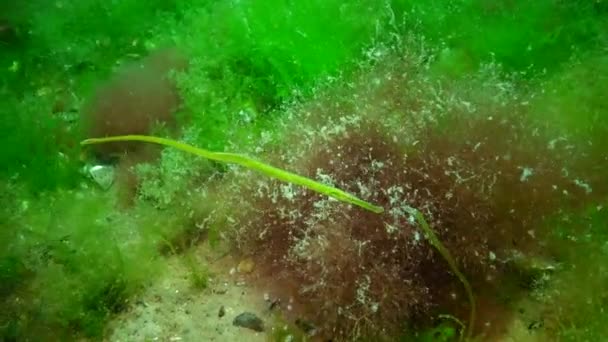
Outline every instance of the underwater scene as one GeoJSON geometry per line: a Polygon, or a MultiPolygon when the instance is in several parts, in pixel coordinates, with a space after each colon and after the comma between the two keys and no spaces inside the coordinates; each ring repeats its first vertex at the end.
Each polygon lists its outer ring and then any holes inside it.
{"type": "Polygon", "coordinates": [[[608,0],[32,0],[0,2],[0,341],[165,341],[169,342],[244,341],[294,342],[309,341],[487,342],[608,341],[608,0]]]}

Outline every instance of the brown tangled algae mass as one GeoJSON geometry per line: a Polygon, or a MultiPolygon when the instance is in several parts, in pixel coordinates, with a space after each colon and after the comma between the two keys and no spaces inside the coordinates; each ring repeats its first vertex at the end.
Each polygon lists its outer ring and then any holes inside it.
{"type": "MultiPolygon", "coordinates": [[[[179,93],[172,76],[173,72],[185,71],[188,66],[188,58],[175,48],[164,48],[153,52],[139,61],[129,63],[121,67],[111,78],[100,85],[85,105],[82,112],[84,131],[86,138],[134,134],[149,134],[157,127],[161,126],[173,131],[177,128],[175,113],[181,102],[179,93]]],[[[153,161],[157,158],[159,149],[154,146],[133,142],[117,142],[91,146],[95,158],[103,162],[117,162],[119,183],[125,201],[130,202],[134,195],[137,185],[137,180],[131,169],[136,163],[153,161]]]]}
{"type": "Polygon", "coordinates": [[[406,57],[376,67],[360,78],[352,80],[337,90],[320,91],[314,100],[290,110],[284,121],[285,132],[278,145],[271,137],[255,150],[275,165],[339,187],[386,209],[381,215],[343,204],[295,186],[263,178],[245,170],[234,170],[238,174],[226,188],[223,203],[234,203],[234,208],[222,210],[217,219],[228,225],[236,250],[256,261],[255,283],[280,304],[288,319],[310,322],[317,339],[350,340],[363,336],[389,340],[411,327],[433,326],[441,314],[453,315],[466,325],[470,307],[462,285],[407,211],[408,205],[420,210],[472,285],[477,298],[478,319],[474,323],[475,335],[489,338],[502,333],[508,320],[506,297],[513,301],[526,286],[506,287],[528,281],[522,259],[539,257],[552,258],[543,238],[547,232],[542,222],[562,208],[577,208],[602,195],[594,187],[601,188],[601,177],[573,167],[580,150],[560,138],[548,136],[543,127],[528,118],[530,91],[521,91],[509,86],[491,71],[459,80],[439,80],[423,76],[420,63],[406,57]]]}

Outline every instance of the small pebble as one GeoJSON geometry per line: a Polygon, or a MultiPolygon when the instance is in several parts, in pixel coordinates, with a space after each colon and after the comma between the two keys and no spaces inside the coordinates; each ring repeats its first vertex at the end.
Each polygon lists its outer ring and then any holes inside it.
{"type": "Polygon", "coordinates": [[[103,190],[107,190],[111,188],[114,182],[115,176],[115,172],[113,166],[101,165],[93,165],[88,170],[89,175],[98,186],[103,190]]]}
{"type": "Polygon", "coordinates": [[[262,320],[256,315],[249,312],[245,312],[238,315],[233,321],[233,325],[250,329],[259,332],[264,332],[264,324],[262,320]]]}

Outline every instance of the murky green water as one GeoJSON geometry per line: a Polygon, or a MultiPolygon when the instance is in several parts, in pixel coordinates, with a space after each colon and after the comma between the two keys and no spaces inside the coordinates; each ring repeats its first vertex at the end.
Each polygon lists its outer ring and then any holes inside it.
{"type": "Polygon", "coordinates": [[[0,341],[107,341],[330,341],[600,341],[607,338],[608,258],[607,174],[608,56],[608,4],[603,1],[410,1],[248,1],[36,1],[0,4],[0,144],[0,341]],[[124,135],[158,136],[199,148],[176,148],[132,140],[81,146],[81,140],[124,135]]]}

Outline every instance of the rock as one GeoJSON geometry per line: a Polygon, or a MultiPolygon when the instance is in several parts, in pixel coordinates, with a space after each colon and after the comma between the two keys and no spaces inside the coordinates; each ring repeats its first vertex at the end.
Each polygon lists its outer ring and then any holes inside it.
{"type": "Polygon", "coordinates": [[[256,315],[249,312],[245,312],[238,315],[233,321],[233,325],[250,329],[259,332],[264,332],[264,322],[256,315]]]}
{"type": "Polygon", "coordinates": [[[100,188],[104,190],[108,190],[113,184],[115,179],[115,171],[113,167],[108,165],[95,165],[88,168],[88,174],[92,179],[100,188]]]}

